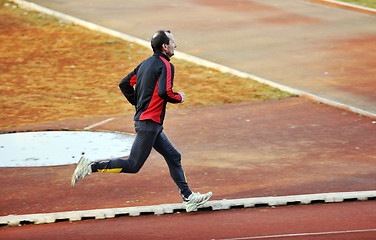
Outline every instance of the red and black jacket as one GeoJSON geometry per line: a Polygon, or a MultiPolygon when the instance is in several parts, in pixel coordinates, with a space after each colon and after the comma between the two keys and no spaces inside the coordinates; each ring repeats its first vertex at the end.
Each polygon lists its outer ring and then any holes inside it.
{"type": "Polygon", "coordinates": [[[174,66],[170,63],[170,59],[163,54],[155,53],[154,55],[144,61],[139,65],[123,79],[120,82],[119,86],[123,94],[132,105],[135,105],[136,111],[134,118],[134,120],[152,120],[158,123],[163,124],[167,102],[176,103],[180,103],[182,100],[181,95],[172,91],[174,75],[174,66]]]}

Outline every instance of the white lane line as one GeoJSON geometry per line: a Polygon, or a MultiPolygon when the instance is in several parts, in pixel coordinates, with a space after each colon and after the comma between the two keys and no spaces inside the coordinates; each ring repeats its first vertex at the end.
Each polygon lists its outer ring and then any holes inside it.
{"type": "Polygon", "coordinates": [[[376,229],[366,229],[362,230],[358,230],[338,231],[328,232],[308,233],[287,234],[279,235],[274,235],[264,236],[248,237],[238,238],[224,239],[220,239],[223,240],[240,240],[259,239],[275,238],[290,237],[308,236],[325,235],[342,234],[351,233],[355,233],[372,232],[376,232],[376,229]]]}
{"type": "Polygon", "coordinates": [[[354,4],[344,2],[335,0],[319,0],[317,1],[322,2],[339,6],[344,7],[350,8],[352,9],[364,11],[366,12],[375,14],[376,13],[376,9],[362,6],[354,4]]]}
{"type": "Polygon", "coordinates": [[[101,125],[110,121],[114,120],[116,118],[110,118],[105,120],[104,120],[100,122],[94,124],[86,127],[84,129],[86,130],[91,129],[97,126],[101,125]]]}

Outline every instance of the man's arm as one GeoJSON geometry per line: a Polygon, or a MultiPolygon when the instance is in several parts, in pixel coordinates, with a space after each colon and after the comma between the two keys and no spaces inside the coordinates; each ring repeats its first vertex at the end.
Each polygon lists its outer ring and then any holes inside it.
{"type": "Polygon", "coordinates": [[[161,74],[159,78],[158,89],[158,95],[163,99],[169,102],[174,103],[180,103],[184,101],[183,98],[183,92],[182,94],[173,92],[172,88],[173,86],[174,70],[174,66],[168,62],[168,61],[161,57],[164,63],[163,66],[161,74]]]}
{"type": "Polygon", "coordinates": [[[120,88],[123,94],[132,105],[134,105],[136,104],[135,99],[135,94],[134,87],[132,87],[136,84],[137,76],[137,71],[141,64],[138,67],[131,72],[125,77],[123,78],[119,84],[119,88],[120,88]]]}

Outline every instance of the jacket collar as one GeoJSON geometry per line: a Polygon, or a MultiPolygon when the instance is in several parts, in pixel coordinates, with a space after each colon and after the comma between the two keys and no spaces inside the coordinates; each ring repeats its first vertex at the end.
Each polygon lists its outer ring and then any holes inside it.
{"type": "Polygon", "coordinates": [[[154,53],[154,56],[160,56],[164,58],[168,61],[170,61],[170,57],[169,59],[165,54],[161,53],[154,53]]]}

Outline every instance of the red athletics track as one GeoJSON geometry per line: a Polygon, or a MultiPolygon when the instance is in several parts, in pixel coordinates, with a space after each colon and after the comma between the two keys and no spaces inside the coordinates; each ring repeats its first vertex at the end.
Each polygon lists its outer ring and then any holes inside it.
{"type": "Polygon", "coordinates": [[[19,239],[91,239],[183,239],[282,239],[317,240],[326,239],[335,240],[339,239],[354,240],[370,240],[376,239],[376,201],[368,201],[364,202],[352,202],[328,204],[293,206],[270,208],[254,208],[237,210],[217,211],[163,215],[159,216],[122,217],[104,220],[89,220],[71,223],[67,222],[39,225],[30,225],[19,227],[6,227],[0,229],[0,239],[14,240],[19,239]]]}
{"type": "MultiPolygon", "coordinates": [[[[342,110],[314,103],[303,98],[293,98],[282,101],[209,107],[198,109],[171,110],[166,125],[167,134],[184,156],[185,169],[189,174],[190,183],[201,191],[211,190],[215,193],[213,200],[263,196],[365,190],[375,189],[374,143],[374,120],[342,110]]],[[[235,51],[244,65],[217,60],[222,64],[272,79],[293,87],[310,87],[313,93],[320,81],[324,86],[321,96],[328,90],[353,102],[365,99],[369,109],[374,108],[373,65],[372,45],[375,34],[370,26],[364,34],[362,30],[376,19],[370,16],[297,0],[277,2],[290,3],[297,7],[279,10],[274,6],[263,6],[251,14],[243,8],[235,11],[207,1],[183,1],[187,4],[204,2],[196,7],[182,6],[184,12],[201,14],[200,19],[192,15],[189,28],[176,18],[174,28],[180,36],[182,50],[189,53],[198,52],[201,58],[216,60],[223,55],[225,60],[235,60],[232,56],[235,51]],[[245,40],[246,44],[232,44],[237,50],[218,45],[219,50],[212,48],[215,56],[196,48],[218,39],[215,30],[223,31],[224,26],[233,31],[226,34],[233,39],[245,40]],[[210,8],[227,21],[236,20],[225,25],[203,20],[210,8]],[[265,41],[275,47],[274,39],[285,45],[278,44],[279,58],[275,54],[276,48],[253,48],[250,55],[245,46],[265,46],[265,41]],[[240,30],[237,19],[243,14],[253,24],[258,23],[257,27],[249,28],[245,23],[240,30]],[[271,38],[254,37],[244,38],[246,32],[255,29],[246,36],[268,36],[269,30],[274,34],[271,38]],[[281,82],[295,77],[306,81],[281,82]],[[348,19],[357,19],[357,24],[348,24],[348,19]],[[297,35],[303,28],[308,36],[297,35]],[[308,43],[309,49],[299,43],[308,43]],[[202,22],[215,24],[202,26],[202,22]],[[353,76],[357,76],[355,87],[353,76]],[[293,39],[288,36],[302,36],[293,39]],[[245,61],[249,55],[254,58],[245,61]],[[192,45],[184,45],[184,40],[192,45]],[[281,38],[274,37],[277,32],[281,38]],[[206,38],[197,38],[204,34],[206,38]],[[226,55],[225,49],[232,55],[226,55]]],[[[113,219],[0,228],[0,239],[228,239],[283,235],[273,239],[376,239],[376,224],[375,201],[318,205],[250,209],[155,216],[125,217],[113,219]],[[325,235],[290,235],[305,233],[318,233],[333,232],[325,235]],[[364,232],[344,232],[353,230],[368,230],[364,232]]],[[[171,193],[172,183],[163,181],[161,169],[153,166],[166,167],[157,161],[150,161],[142,172],[146,174],[135,177],[115,176],[91,177],[73,190],[68,186],[73,166],[66,166],[26,169],[1,169],[2,193],[0,197],[2,215],[88,209],[95,207],[125,207],[131,200],[143,205],[177,202],[177,193],[171,193]],[[156,197],[155,188],[145,182],[155,182],[161,190],[156,197]],[[105,178],[110,179],[113,186],[109,189],[105,178]]],[[[145,33],[155,31],[155,26],[143,26],[154,16],[156,5],[144,2],[148,7],[131,8],[133,15],[118,11],[120,15],[131,19],[122,19],[115,14],[104,14],[104,10],[127,9],[119,6],[120,2],[116,1],[116,8],[110,8],[110,1],[97,0],[91,2],[106,3],[89,9],[84,1],[70,1],[74,3],[84,4],[85,8],[73,7],[75,11],[82,9],[85,14],[93,13],[94,19],[103,16],[117,16],[114,22],[124,26],[130,24],[130,28],[121,30],[140,29],[145,33]],[[135,14],[142,20],[134,29],[135,14]]],[[[128,131],[133,124],[126,124],[126,115],[96,129],[128,131]]],[[[91,119],[80,119],[78,125],[63,123],[46,123],[53,129],[60,128],[83,129],[91,119]]],[[[183,16],[176,5],[172,17],[183,16]]],[[[267,1],[255,0],[250,5],[259,6],[267,1]]],[[[41,126],[30,125],[23,128],[47,129],[41,126]]],[[[212,1],[217,4],[226,1],[212,1]]],[[[141,36],[134,32],[128,33],[141,36]]]]}

